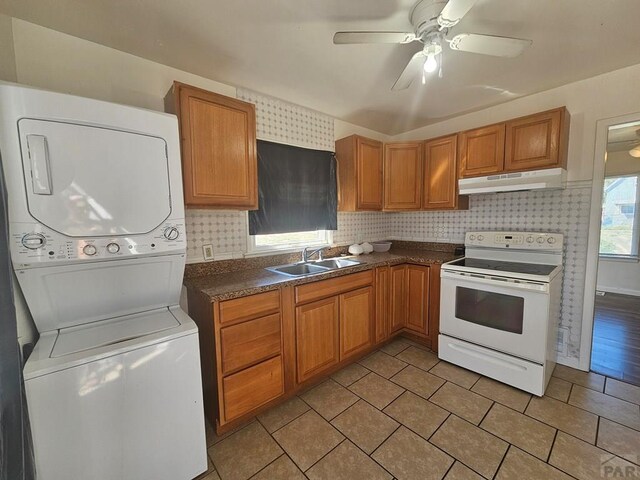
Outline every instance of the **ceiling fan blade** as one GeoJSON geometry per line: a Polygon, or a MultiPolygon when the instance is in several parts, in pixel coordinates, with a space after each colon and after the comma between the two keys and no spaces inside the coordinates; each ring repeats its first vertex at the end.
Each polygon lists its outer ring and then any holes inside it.
{"type": "Polygon", "coordinates": [[[372,31],[350,32],[338,32],[334,34],[333,41],[334,44],[356,44],[379,43],[396,43],[403,44],[410,43],[416,40],[414,33],[404,32],[386,32],[372,31]]]}
{"type": "Polygon", "coordinates": [[[458,34],[449,43],[450,48],[454,50],[501,57],[515,57],[521,54],[528,47],[533,43],[532,40],[495,36],[475,34],[458,34]]]}
{"type": "Polygon", "coordinates": [[[419,73],[422,68],[423,68],[426,57],[423,51],[419,51],[412,57],[401,74],[393,85],[392,90],[396,91],[408,88],[419,73]]]}
{"type": "Polygon", "coordinates": [[[457,24],[468,12],[473,7],[477,0],[449,0],[439,15],[437,21],[440,26],[444,28],[450,28],[457,24]]]}

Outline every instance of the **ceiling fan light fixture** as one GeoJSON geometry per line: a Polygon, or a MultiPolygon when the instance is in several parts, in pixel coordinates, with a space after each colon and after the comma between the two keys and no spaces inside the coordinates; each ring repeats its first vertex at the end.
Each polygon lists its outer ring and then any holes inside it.
{"type": "Polygon", "coordinates": [[[438,63],[436,59],[434,54],[430,53],[431,54],[428,54],[427,58],[424,64],[424,71],[428,73],[431,73],[435,71],[438,67],[438,63]]]}
{"type": "Polygon", "coordinates": [[[423,68],[425,73],[430,73],[435,72],[438,68],[438,61],[436,57],[443,51],[439,43],[432,43],[425,46],[423,52],[427,56],[423,68]]]}

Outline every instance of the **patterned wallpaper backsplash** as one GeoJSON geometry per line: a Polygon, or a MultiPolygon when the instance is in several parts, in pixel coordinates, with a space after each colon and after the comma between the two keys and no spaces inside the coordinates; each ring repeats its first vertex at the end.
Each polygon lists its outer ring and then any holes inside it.
{"type": "MultiPolygon", "coordinates": [[[[549,231],[565,234],[565,262],[562,311],[560,330],[559,358],[562,363],[574,363],[579,356],[582,311],[585,277],[591,182],[571,182],[565,190],[492,194],[471,196],[469,210],[456,212],[417,212],[395,213],[367,212],[338,214],[338,229],[334,234],[334,243],[344,246],[355,242],[388,239],[463,243],[465,231],[482,230],[549,231]]],[[[323,114],[247,90],[238,89],[237,97],[256,104],[258,138],[310,148],[330,150],[334,148],[333,119],[323,114]]],[[[188,209],[186,213],[187,243],[187,262],[192,263],[203,261],[202,245],[212,244],[215,260],[243,257],[247,251],[247,212],[188,209]]]]}

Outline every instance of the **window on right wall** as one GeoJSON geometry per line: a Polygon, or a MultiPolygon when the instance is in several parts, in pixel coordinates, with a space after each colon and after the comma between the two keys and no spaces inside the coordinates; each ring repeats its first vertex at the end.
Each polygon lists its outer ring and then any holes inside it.
{"type": "Polygon", "coordinates": [[[604,257],[638,259],[640,236],[640,173],[631,175],[605,177],[604,185],[600,245],[600,255],[604,257]]]}

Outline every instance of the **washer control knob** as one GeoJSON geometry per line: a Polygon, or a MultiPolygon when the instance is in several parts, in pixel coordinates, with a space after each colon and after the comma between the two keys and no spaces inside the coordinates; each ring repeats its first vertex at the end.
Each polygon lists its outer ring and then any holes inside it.
{"type": "Polygon", "coordinates": [[[91,244],[88,244],[83,247],[83,252],[85,255],[92,256],[96,255],[97,251],[97,249],[95,245],[91,244]]]}
{"type": "Polygon", "coordinates": [[[179,230],[175,227],[169,227],[164,230],[164,237],[168,240],[176,240],[179,236],[179,230]]]}
{"type": "Polygon", "coordinates": [[[476,235],[473,234],[469,236],[469,239],[472,241],[476,239],[476,235]]]}
{"type": "Polygon", "coordinates": [[[120,251],[120,247],[117,243],[113,242],[111,243],[109,243],[106,248],[109,253],[114,254],[118,253],[120,251]]]}
{"type": "Polygon", "coordinates": [[[484,236],[482,235],[478,235],[477,239],[479,240],[477,241],[482,241],[484,240],[484,236]]]}
{"type": "Polygon", "coordinates": [[[529,236],[526,238],[526,242],[529,243],[533,243],[534,241],[534,237],[530,236],[529,236]]]}
{"type": "Polygon", "coordinates": [[[35,250],[42,247],[46,245],[46,240],[44,235],[36,233],[31,233],[24,235],[21,241],[22,245],[27,248],[31,250],[35,250]]]}
{"type": "Polygon", "coordinates": [[[536,242],[540,244],[544,243],[545,239],[544,241],[544,237],[538,237],[536,241],[538,241],[536,242]]]}
{"type": "Polygon", "coordinates": [[[555,237],[549,237],[547,240],[548,243],[551,244],[555,244],[556,242],[556,241],[555,237]]]}

